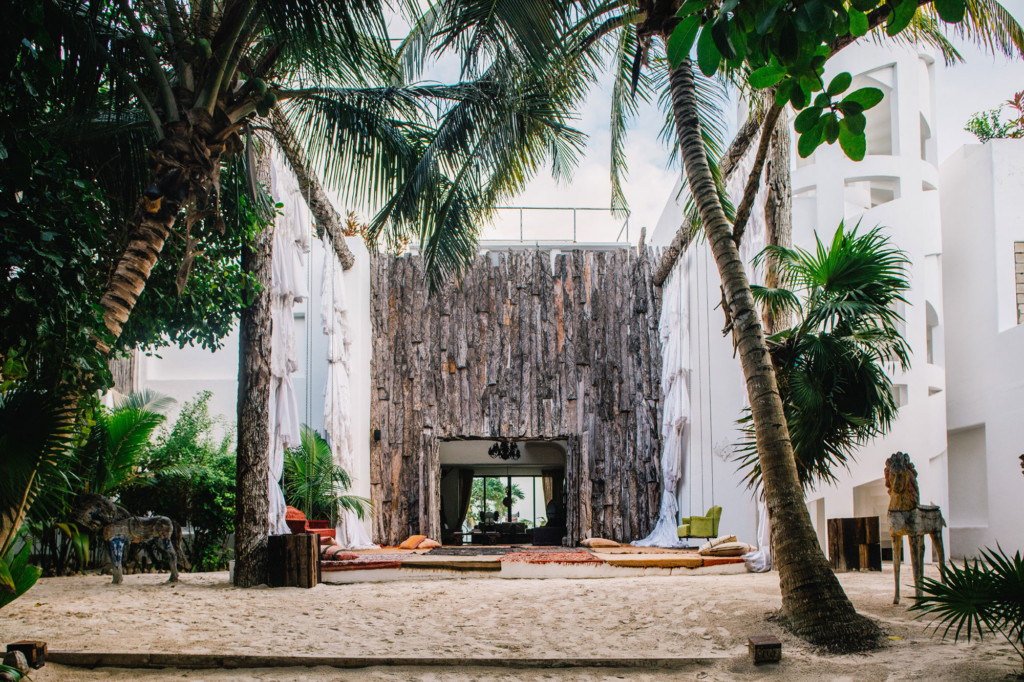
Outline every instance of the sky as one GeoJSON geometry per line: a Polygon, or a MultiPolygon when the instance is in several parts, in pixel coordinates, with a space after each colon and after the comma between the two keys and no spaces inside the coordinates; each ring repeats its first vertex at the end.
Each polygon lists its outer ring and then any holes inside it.
{"type": "MultiPolygon", "coordinates": [[[[954,41],[965,58],[965,63],[950,67],[936,64],[936,136],[940,163],[962,146],[977,140],[962,128],[973,113],[997,107],[1024,87],[1024,63],[986,54],[974,47],[954,41]]],[[[541,171],[511,204],[519,206],[608,207],[610,203],[609,162],[609,126],[610,78],[608,84],[592,91],[576,125],[588,135],[588,147],[570,184],[556,182],[548,171],[541,171]]],[[[679,175],[679,169],[667,167],[668,151],[658,138],[663,119],[656,107],[644,107],[633,125],[628,143],[629,174],[625,189],[631,212],[629,238],[636,243],[641,225],[653,230],[679,175]]],[[[572,232],[572,213],[527,210],[522,213],[526,239],[566,239],[572,232]]],[[[601,212],[577,212],[577,227],[581,238],[590,241],[610,241],[616,239],[623,223],[601,212]]],[[[484,238],[506,238],[518,236],[519,214],[515,211],[501,211],[499,223],[484,233],[484,238]]],[[[1003,0],[1003,4],[1019,21],[1024,22],[1024,0],[1003,0]]]]}

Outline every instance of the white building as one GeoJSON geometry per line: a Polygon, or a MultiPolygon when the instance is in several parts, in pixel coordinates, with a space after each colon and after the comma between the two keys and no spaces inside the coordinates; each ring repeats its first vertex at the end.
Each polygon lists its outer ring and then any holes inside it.
{"type": "MultiPolygon", "coordinates": [[[[1020,141],[969,146],[938,168],[934,130],[934,57],[928,52],[867,44],[844,51],[830,62],[828,77],[845,70],[855,75],[851,90],[872,85],[883,90],[886,98],[867,114],[867,155],[861,163],[849,160],[837,145],[821,147],[806,160],[795,155],[792,168],[794,246],[812,248],[815,232],[827,243],[841,222],[866,230],[880,225],[910,260],[911,288],[899,310],[905,320],[904,335],[912,349],[911,368],[891,375],[900,411],[891,431],[861,448],[849,470],[838,472],[838,483],[808,493],[807,506],[823,547],[828,517],[881,516],[883,555],[892,546],[885,532],[888,497],[883,478],[885,458],[897,450],[909,453],[918,470],[922,504],[940,504],[950,527],[945,540],[953,556],[973,555],[979,546],[1023,546],[1024,481],[1017,456],[1024,449],[1024,332],[1017,324],[1024,298],[1024,199],[1021,192],[1024,175],[1020,141]]],[[[746,400],[739,361],[734,357],[730,338],[723,337],[718,274],[705,242],[696,240],[682,259],[685,278],[674,276],[665,285],[686,287],[690,303],[691,426],[689,459],[680,492],[682,515],[701,510],[713,500],[723,507],[722,528],[753,539],[756,515],[751,493],[744,486],[730,447],[740,439],[735,421],[746,400]]],[[[652,239],[654,244],[668,244],[679,225],[682,208],[670,199],[652,239]]],[[[760,248],[756,228],[749,226],[742,255],[749,260],[760,248]]]]}
{"type": "Polygon", "coordinates": [[[1024,548],[1024,478],[1019,457],[1024,451],[1024,140],[994,140],[984,145],[966,145],[941,165],[942,234],[944,247],[943,281],[945,293],[947,379],[948,471],[948,499],[945,516],[949,525],[950,545],[954,556],[974,554],[978,547],[994,547],[998,541],[1007,550],[1024,548]]]}

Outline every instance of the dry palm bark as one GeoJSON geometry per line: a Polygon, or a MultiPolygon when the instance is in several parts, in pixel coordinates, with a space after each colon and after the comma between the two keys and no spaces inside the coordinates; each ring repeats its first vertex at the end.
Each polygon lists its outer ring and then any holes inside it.
{"type": "MultiPolygon", "coordinates": [[[[235,563],[234,584],[240,587],[250,587],[268,582],[267,547],[269,532],[269,485],[271,350],[272,328],[271,305],[272,263],[274,224],[272,220],[242,251],[242,268],[256,283],[251,292],[251,302],[241,311],[240,324],[237,411],[235,563]]],[[[263,153],[256,164],[258,178],[265,183],[269,181],[269,158],[263,153]]]]}
{"type": "Polygon", "coordinates": [[[754,423],[767,505],[772,521],[772,537],[782,594],[783,615],[797,634],[807,640],[830,647],[852,649],[873,645],[877,637],[877,626],[858,614],[842,589],[821,550],[804,501],[777,383],[761,322],[730,225],[721,206],[703,146],[691,63],[686,59],[671,73],[670,82],[673,110],[684,167],[722,283],[724,295],[730,310],[754,423]]]}

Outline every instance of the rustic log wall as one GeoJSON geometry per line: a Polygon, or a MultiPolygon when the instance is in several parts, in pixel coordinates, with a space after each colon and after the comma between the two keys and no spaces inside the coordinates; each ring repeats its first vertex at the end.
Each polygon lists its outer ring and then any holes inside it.
{"type": "Polygon", "coordinates": [[[395,544],[414,532],[439,537],[439,445],[442,440],[468,438],[567,439],[568,538],[573,542],[592,535],[626,541],[645,536],[654,525],[660,502],[660,345],[657,328],[660,311],[660,291],[652,283],[649,248],[555,252],[548,250],[493,252],[479,257],[459,287],[452,285],[428,298],[420,257],[375,256],[372,263],[373,383],[372,427],[382,432],[371,448],[371,483],[375,541],[395,544]]]}

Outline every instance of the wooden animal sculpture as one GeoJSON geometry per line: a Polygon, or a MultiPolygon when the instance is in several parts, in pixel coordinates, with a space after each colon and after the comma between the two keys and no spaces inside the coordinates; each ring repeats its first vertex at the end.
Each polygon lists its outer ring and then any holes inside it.
{"type": "Polygon", "coordinates": [[[900,574],[902,555],[902,536],[908,536],[915,587],[917,597],[922,596],[921,585],[923,574],[924,548],[924,534],[930,535],[938,554],[941,575],[944,579],[944,552],[942,536],[942,528],[946,525],[938,506],[920,505],[916,470],[907,453],[897,452],[887,459],[884,472],[885,484],[890,496],[888,518],[892,540],[895,587],[894,604],[899,604],[900,574]]]}
{"type": "Polygon", "coordinates": [[[82,494],[76,501],[73,517],[75,521],[95,532],[100,532],[107,545],[108,555],[112,565],[113,584],[119,584],[123,582],[122,563],[127,544],[157,539],[169,561],[171,574],[168,582],[178,583],[178,557],[180,542],[180,529],[170,518],[162,516],[137,517],[103,496],[92,494],[82,494]]]}

